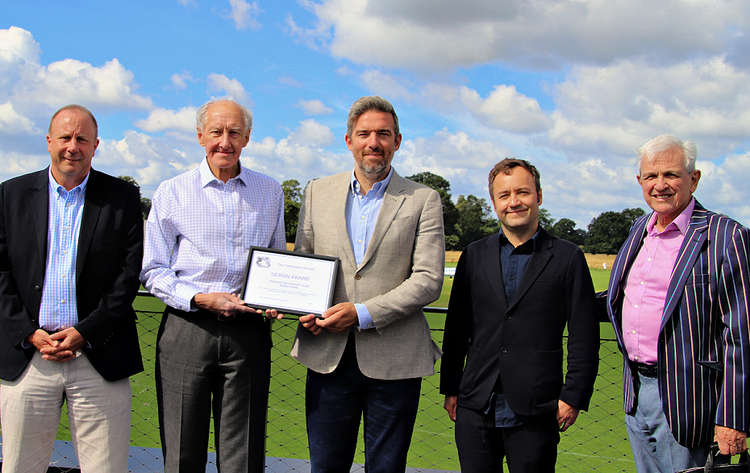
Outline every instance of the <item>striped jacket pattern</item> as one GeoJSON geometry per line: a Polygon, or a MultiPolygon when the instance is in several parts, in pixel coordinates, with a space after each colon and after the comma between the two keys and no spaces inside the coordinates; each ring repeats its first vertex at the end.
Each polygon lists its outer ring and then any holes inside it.
{"type": "MultiPolygon", "coordinates": [[[[670,278],[658,341],[658,385],[664,413],[674,436],[680,444],[691,448],[708,445],[713,439],[713,428],[716,424],[747,432],[750,427],[750,327],[750,283],[748,267],[750,244],[748,229],[728,217],[706,210],[697,202],[670,278]]],[[[624,408],[627,413],[633,414],[637,405],[638,380],[630,366],[622,335],[622,297],[627,274],[642,244],[650,214],[636,220],[612,267],[607,298],[607,313],[615,329],[618,344],[624,356],[624,408]]]]}

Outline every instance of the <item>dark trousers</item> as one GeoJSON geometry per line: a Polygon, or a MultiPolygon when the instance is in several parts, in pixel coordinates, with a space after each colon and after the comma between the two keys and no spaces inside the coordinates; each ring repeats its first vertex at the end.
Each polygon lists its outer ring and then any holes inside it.
{"type": "Polygon", "coordinates": [[[270,327],[265,318],[253,315],[242,316],[226,321],[218,321],[215,315],[205,311],[186,313],[168,307],[165,311],[157,337],[156,380],[160,430],[166,473],[205,472],[210,416],[213,409],[218,470],[232,473],[243,472],[263,473],[265,460],[265,433],[270,371],[270,327]]]}
{"type": "Polygon", "coordinates": [[[407,454],[410,443],[418,407],[422,378],[399,380],[379,380],[366,377],[360,371],[357,364],[353,341],[351,337],[340,364],[332,374],[322,374],[308,370],[306,389],[306,413],[311,465],[311,473],[349,473],[355,452],[360,419],[364,417],[365,470],[369,473],[396,473],[405,471],[407,454]]]}
{"type": "Polygon", "coordinates": [[[507,457],[508,465],[510,473],[541,473],[554,472],[559,438],[559,432],[556,420],[556,413],[552,413],[533,417],[522,418],[523,425],[517,427],[501,428],[494,427],[494,416],[468,409],[458,406],[455,427],[455,435],[462,473],[487,473],[502,472],[503,457],[507,457]]]}

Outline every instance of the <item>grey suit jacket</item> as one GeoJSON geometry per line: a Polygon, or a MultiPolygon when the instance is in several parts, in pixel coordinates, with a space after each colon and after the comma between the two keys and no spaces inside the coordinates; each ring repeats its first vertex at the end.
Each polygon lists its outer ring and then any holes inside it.
{"type": "MultiPolygon", "coordinates": [[[[375,379],[401,379],[427,376],[434,373],[434,363],[442,353],[432,340],[422,308],[439,297],[443,279],[444,257],[444,236],[441,201],[438,193],[430,188],[403,178],[394,172],[385,193],[374,231],[361,264],[357,267],[348,234],[345,213],[352,171],[310,181],[306,187],[300,214],[294,251],[339,257],[341,261],[335,288],[334,304],[341,302],[364,303],[371,315],[375,328],[364,330],[355,329],[357,361],[362,374],[375,379]]],[[[316,372],[331,373],[338,365],[346,345],[348,333],[323,332],[316,336],[299,326],[291,354],[294,358],[316,372]]]]}

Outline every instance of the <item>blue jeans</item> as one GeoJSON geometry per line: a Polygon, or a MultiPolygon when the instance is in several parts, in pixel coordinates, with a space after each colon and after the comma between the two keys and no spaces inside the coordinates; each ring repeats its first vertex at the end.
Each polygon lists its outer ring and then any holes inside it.
{"type": "Polygon", "coordinates": [[[360,418],[364,418],[365,465],[367,473],[392,473],[405,471],[407,454],[416,417],[421,387],[421,378],[398,380],[379,380],[366,377],[359,371],[353,342],[351,338],[339,365],[331,374],[322,374],[308,370],[306,389],[306,416],[311,465],[311,473],[349,473],[356,448],[360,418]]]}
{"type": "Polygon", "coordinates": [[[638,473],[671,473],[692,467],[701,466],[705,464],[708,453],[708,447],[703,447],[690,449],[679,444],[675,439],[670,429],[665,416],[660,398],[657,379],[637,374],[640,381],[637,406],[635,415],[626,415],[626,426],[638,473]]]}

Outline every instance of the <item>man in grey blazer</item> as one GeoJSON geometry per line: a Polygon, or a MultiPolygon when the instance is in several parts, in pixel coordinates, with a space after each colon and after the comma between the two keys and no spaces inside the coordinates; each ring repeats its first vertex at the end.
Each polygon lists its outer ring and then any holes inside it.
{"type": "Polygon", "coordinates": [[[306,414],[312,472],[349,472],[354,456],[360,420],[364,414],[365,458],[367,470],[375,473],[404,471],[419,400],[422,377],[433,374],[440,351],[432,340],[422,308],[439,297],[443,277],[444,255],[444,236],[440,198],[436,191],[400,177],[391,166],[392,159],[401,142],[397,116],[391,104],[380,97],[362,97],[352,105],[347,122],[346,144],[354,156],[354,171],[310,181],[305,190],[295,246],[297,252],[336,256],[341,260],[334,296],[334,305],[319,318],[311,315],[301,317],[291,355],[308,367],[306,391],[306,414]]]}

